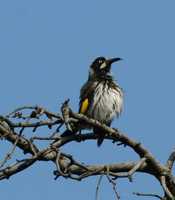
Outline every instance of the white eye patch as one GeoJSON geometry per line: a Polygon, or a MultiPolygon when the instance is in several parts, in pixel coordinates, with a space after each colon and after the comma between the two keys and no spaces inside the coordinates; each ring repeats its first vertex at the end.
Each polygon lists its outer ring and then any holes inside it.
{"type": "Polygon", "coordinates": [[[107,66],[106,62],[104,62],[100,65],[100,69],[103,69],[107,67],[107,66]]]}

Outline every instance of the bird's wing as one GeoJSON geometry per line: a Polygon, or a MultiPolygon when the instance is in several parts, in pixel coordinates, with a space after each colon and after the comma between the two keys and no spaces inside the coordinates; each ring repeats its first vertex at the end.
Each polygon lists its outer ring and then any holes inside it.
{"type": "Polygon", "coordinates": [[[87,81],[81,89],[80,96],[79,111],[79,113],[85,114],[87,111],[92,102],[93,97],[94,95],[94,91],[97,84],[96,82],[87,81]]]}

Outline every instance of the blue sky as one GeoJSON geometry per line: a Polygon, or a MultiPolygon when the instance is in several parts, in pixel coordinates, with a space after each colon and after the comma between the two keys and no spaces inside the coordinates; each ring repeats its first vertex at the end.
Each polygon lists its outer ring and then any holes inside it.
{"type": "MultiPolygon", "coordinates": [[[[44,0],[8,0],[4,1],[0,0],[0,62],[1,76],[0,80],[1,90],[1,99],[0,112],[4,114],[21,105],[42,105],[53,111],[57,111],[64,100],[70,98],[72,108],[76,111],[78,107],[79,89],[87,78],[89,65],[96,56],[103,56],[110,57],[115,56],[122,57],[124,60],[113,67],[113,74],[125,91],[125,107],[121,118],[112,124],[117,127],[128,135],[143,144],[164,164],[170,152],[175,147],[174,134],[174,104],[175,100],[174,87],[175,62],[174,58],[175,46],[174,37],[175,33],[174,22],[175,15],[174,8],[175,4],[174,0],[149,0],[145,1],[135,0],[108,0],[92,0],[86,1],[78,0],[70,1],[52,0],[48,1],[44,0]]],[[[94,198],[97,178],[92,178],[79,182],[61,179],[54,181],[52,173],[54,166],[50,163],[38,163],[29,169],[7,180],[0,182],[1,194],[2,199],[22,199],[25,194],[25,199],[53,199],[57,198],[66,199],[83,199],[88,200],[94,198]]],[[[118,162],[132,160],[137,160],[137,156],[128,148],[116,147],[109,142],[105,141],[101,148],[97,149],[95,141],[77,145],[71,144],[64,148],[65,151],[73,154],[75,158],[87,163],[99,163],[118,162]]],[[[162,193],[159,185],[151,176],[136,174],[132,184],[123,179],[117,182],[117,189],[123,199],[128,200],[141,198],[132,196],[132,191],[162,193]]],[[[100,191],[100,199],[115,199],[111,186],[104,179],[100,191]]]]}

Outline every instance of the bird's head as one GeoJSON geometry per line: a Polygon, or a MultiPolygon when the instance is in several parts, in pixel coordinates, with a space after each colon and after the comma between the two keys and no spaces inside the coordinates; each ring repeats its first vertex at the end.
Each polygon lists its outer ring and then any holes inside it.
{"type": "Polygon", "coordinates": [[[91,78],[97,77],[98,78],[104,78],[110,75],[110,72],[112,63],[122,60],[121,58],[115,58],[107,59],[103,57],[97,57],[92,63],[90,67],[89,76],[91,78]]]}

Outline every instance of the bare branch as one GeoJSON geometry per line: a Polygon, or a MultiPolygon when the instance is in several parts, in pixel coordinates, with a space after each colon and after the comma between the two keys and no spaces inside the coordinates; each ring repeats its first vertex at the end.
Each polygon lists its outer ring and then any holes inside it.
{"type": "Polygon", "coordinates": [[[51,137],[45,137],[33,136],[35,137],[31,137],[30,141],[33,142],[35,140],[57,140],[61,138],[59,136],[51,137]]]}
{"type": "MultiPolygon", "coordinates": [[[[35,149],[35,152],[38,152],[39,151],[37,147],[33,144],[30,144],[30,141],[25,138],[25,137],[21,135],[18,140],[16,146],[17,146],[21,149],[26,153],[32,153],[30,154],[34,155],[33,149],[35,149]],[[32,149],[31,147],[32,145],[32,149]]],[[[18,134],[14,132],[13,132],[10,130],[5,129],[4,127],[0,125],[0,136],[6,138],[6,140],[7,140],[13,144],[14,144],[18,137],[18,134]]]]}
{"type": "Polygon", "coordinates": [[[19,161],[13,165],[10,166],[5,168],[5,169],[0,170],[0,180],[7,179],[13,175],[20,172],[34,164],[36,161],[36,159],[25,159],[27,160],[19,161]]]}
{"type": "Polygon", "coordinates": [[[31,109],[33,110],[36,109],[37,106],[23,106],[18,108],[17,108],[13,111],[7,114],[6,117],[9,117],[7,118],[11,117],[16,113],[20,111],[22,111],[28,109],[26,110],[31,109]]]}
{"type": "Polygon", "coordinates": [[[29,127],[33,127],[37,128],[35,127],[46,126],[51,126],[59,124],[63,121],[61,120],[53,120],[55,121],[48,120],[44,120],[46,121],[41,121],[33,123],[29,122],[23,122],[17,123],[13,123],[12,126],[14,128],[25,127],[23,128],[29,127]]]}
{"type": "Polygon", "coordinates": [[[175,149],[173,149],[173,150],[169,157],[167,161],[167,164],[166,164],[170,171],[171,170],[172,170],[173,165],[175,161],[175,149]]]}
{"type": "Polygon", "coordinates": [[[119,200],[120,198],[120,197],[116,189],[116,182],[115,184],[114,180],[112,180],[108,174],[106,176],[110,184],[111,183],[112,184],[112,188],[116,197],[116,200],[119,200]]]}
{"type": "MultiPolygon", "coordinates": [[[[167,161],[166,165],[161,164],[140,142],[135,141],[117,129],[111,128],[93,119],[91,119],[84,115],[72,112],[68,105],[68,100],[62,105],[62,116],[56,113],[51,112],[39,106],[24,106],[16,109],[5,117],[0,115],[0,137],[8,141],[13,145],[10,151],[1,162],[1,167],[4,167],[5,163],[12,157],[17,147],[25,153],[30,154],[31,158],[26,158],[5,168],[0,170],[0,180],[7,178],[29,167],[37,161],[52,161],[56,166],[56,170],[54,171],[55,179],[60,176],[79,181],[88,177],[100,175],[101,178],[104,174],[112,186],[117,199],[120,199],[115,187],[115,179],[128,177],[131,182],[134,173],[138,172],[142,173],[143,172],[152,175],[160,182],[168,200],[172,200],[175,195],[175,181],[172,173],[172,169],[175,159],[175,151],[172,152],[167,161]],[[74,159],[73,156],[60,151],[60,148],[72,142],[83,142],[89,140],[94,140],[98,139],[99,135],[92,133],[62,135],[62,131],[60,132],[62,125],[66,125],[67,129],[71,130],[71,123],[81,123],[86,124],[90,127],[95,128],[100,128],[105,134],[105,139],[111,140],[115,145],[115,143],[130,147],[141,159],[137,162],[129,162],[100,165],[87,165],[74,159]],[[46,136],[41,133],[36,135],[39,131],[39,127],[44,127],[48,126],[48,133],[46,136]],[[39,144],[46,140],[44,149],[40,149],[38,145],[34,144],[34,140],[40,140],[39,144]],[[25,132],[30,128],[34,128],[35,136],[29,135],[25,136],[25,132]],[[51,129],[56,126],[56,131],[51,129]]],[[[100,177],[96,191],[96,200],[98,197],[98,192],[101,179],[100,177]]],[[[163,199],[158,195],[148,194],[144,196],[150,196],[163,199]]],[[[137,196],[141,195],[140,193],[136,193],[137,196]]]]}
{"type": "Polygon", "coordinates": [[[161,200],[163,200],[163,197],[159,196],[160,195],[150,193],[150,194],[143,193],[133,192],[134,195],[138,196],[142,196],[153,197],[157,198],[161,200]]]}
{"type": "Polygon", "coordinates": [[[0,164],[0,168],[2,168],[9,159],[11,159],[12,155],[14,152],[16,148],[16,146],[22,133],[22,132],[17,136],[16,140],[13,145],[11,151],[10,149],[9,153],[7,153],[4,159],[5,160],[2,160],[0,164]]]}
{"type": "Polygon", "coordinates": [[[100,175],[97,183],[95,196],[95,200],[98,200],[98,195],[99,197],[98,193],[99,195],[99,190],[100,186],[103,176],[104,175],[100,175]]]}
{"type": "Polygon", "coordinates": [[[174,198],[170,191],[169,190],[166,184],[166,181],[165,176],[161,176],[160,178],[162,187],[163,187],[165,193],[168,197],[169,199],[174,200],[174,198]]]}
{"type": "Polygon", "coordinates": [[[136,166],[133,166],[133,168],[127,172],[114,173],[110,172],[110,176],[111,175],[117,178],[125,178],[125,177],[129,178],[130,182],[132,182],[132,176],[135,172],[139,170],[139,169],[143,164],[146,160],[146,158],[143,158],[134,165],[136,166]]]}
{"type": "Polygon", "coordinates": [[[62,119],[60,115],[53,113],[49,111],[42,107],[40,107],[36,105],[37,106],[24,106],[17,108],[13,111],[6,115],[7,118],[14,117],[15,114],[21,111],[28,110],[33,110],[37,111],[35,110],[39,111],[38,110],[42,111],[42,114],[44,114],[49,118],[56,118],[61,120],[62,119]]]}
{"type": "Polygon", "coordinates": [[[61,109],[62,114],[66,128],[71,131],[72,131],[71,127],[69,123],[69,114],[70,110],[68,105],[69,101],[69,99],[65,101],[62,106],[61,109]]]}

